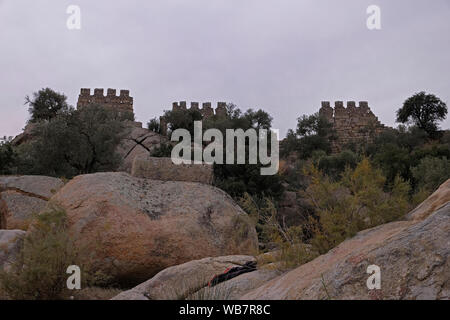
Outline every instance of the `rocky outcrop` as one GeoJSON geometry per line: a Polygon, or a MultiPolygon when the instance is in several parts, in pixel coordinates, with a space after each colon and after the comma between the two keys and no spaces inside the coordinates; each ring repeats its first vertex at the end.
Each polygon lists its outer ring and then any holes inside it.
{"type": "Polygon", "coordinates": [[[224,256],[226,257],[208,258],[190,262],[165,269],[149,280],[130,290],[123,292],[112,300],[159,300],[190,299],[203,298],[207,297],[220,299],[222,298],[235,299],[247,292],[278,275],[277,271],[263,269],[248,273],[242,274],[235,278],[231,279],[212,288],[208,287],[208,282],[216,275],[223,273],[226,269],[243,265],[248,262],[257,260],[252,256],[224,256]]]}
{"type": "Polygon", "coordinates": [[[37,124],[35,123],[29,122],[25,127],[23,132],[15,137],[11,142],[13,146],[18,146],[22,144],[26,143],[30,141],[34,138],[34,131],[36,130],[37,124]]]}
{"type": "Polygon", "coordinates": [[[167,182],[135,178],[125,173],[98,173],[76,177],[66,185],[52,198],[52,202],[60,205],[66,210],[69,222],[69,229],[77,245],[87,249],[94,269],[111,276],[117,281],[129,284],[136,284],[146,280],[165,268],[201,258],[237,254],[253,254],[258,246],[256,232],[247,215],[227,194],[216,188],[204,184],[181,182],[167,182]]]}
{"type": "Polygon", "coordinates": [[[116,152],[122,161],[118,171],[124,171],[130,173],[133,161],[137,156],[149,156],[152,150],[159,146],[163,143],[167,143],[168,141],[167,137],[159,135],[159,134],[143,128],[141,123],[138,123],[129,121],[125,123],[125,127],[122,139],[116,149],[116,152]]]}
{"type": "Polygon", "coordinates": [[[450,213],[449,180],[440,189],[409,215],[416,219],[391,223],[361,232],[355,237],[344,242],[326,254],[319,257],[278,278],[271,281],[243,296],[242,299],[450,299],[450,285],[449,281],[450,267],[450,213]],[[379,266],[381,273],[381,289],[369,290],[366,284],[369,277],[367,270],[370,265],[379,266]]]}
{"type": "Polygon", "coordinates": [[[26,230],[33,215],[38,213],[46,206],[47,202],[65,183],[60,179],[43,176],[4,176],[0,178],[0,229],[10,229],[8,230],[19,229],[26,230]]]}
{"type": "Polygon", "coordinates": [[[15,230],[0,230],[0,270],[8,271],[10,267],[16,260],[19,254],[23,244],[23,240],[25,236],[25,231],[15,230]]]}
{"type": "Polygon", "coordinates": [[[158,158],[141,155],[134,158],[132,169],[132,175],[136,177],[167,181],[179,181],[196,182],[208,184],[211,184],[213,180],[213,166],[208,164],[183,164],[175,165],[170,158],[158,158]]]}
{"type": "Polygon", "coordinates": [[[423,202],[415,209],[408,214],[407,217],[408,220],[416,220],[420,221],[427,217],[432,213],[450,201],[450,179],[443,184],[439,187],[439,189],[435,192],[423,202]]]}

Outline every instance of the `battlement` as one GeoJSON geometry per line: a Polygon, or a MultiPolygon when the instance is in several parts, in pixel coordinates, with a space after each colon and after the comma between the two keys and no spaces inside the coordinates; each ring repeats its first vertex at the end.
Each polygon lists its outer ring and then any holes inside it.
{"type": "Polygon", "coordinates": [[[200,103],[198,102],[191,102],[190,104],[190,108],[187,107],[187,103],[186,101],[182,101],[180,102],[174,102],[172,105],[172,111],[183,110],[198,110],[202,115],[205,118],[216,115],[219,116],[225,116],[226,114],[226,108],[227,104],[224,102],[219,102],[217,103],[217,107],[213,110],[211,102],[206,102],[202,103],[202,108],[200,108],[200,103]]]}
{"type": "Polygon", "coordinates": [[[376,136],[386,129],[386,128],[372,112],[367,101],[360,101],[357,107],[355,101],[347,101],[347,107],[345,107],[343,101],[336,101],[333,108],[329,101],[322,101],[319,114],[327,119],[331,123],[336,134],[336,139],[332,144],[333,152],[336,153],[342,150],[342,148],[350,143],[372,142],[376,136]]]}
{"type": "MultiPolygon", "coordinates": [[[[223,102],[218,102],[217,107],[213,110],[211,102],[206,102],[202,103],[202,109],[199,102],[190,102],[190,108],[187,107],[187,101],[181,101],[179,102],[173,102],[171,111],[186,110],[196,110],[200,112],[204,120],[214,116],[225,117],[227,113],[227,103],[223,102]]],[[[163,115],[160,119],[161,134],[166,135],[167,133],[167,128],[168,122],[163,115]]]]}
{"type": "Polygon", "coordinates": [[[91,89],[86,88],[82,88],[79,96],[77,105],[77,109],[81,109],[90,105],[95,104],[101,105],[119,110],[121,112],[133,112],[133,99],[130,95],[129,90],[120,90],[120,94],[118,97],[116,94],[116,89],[107,89],[107,93],[105,97],[104,93],[104,89],[98,88],[94,89],[93,95],[91,95],[91,89]]]}

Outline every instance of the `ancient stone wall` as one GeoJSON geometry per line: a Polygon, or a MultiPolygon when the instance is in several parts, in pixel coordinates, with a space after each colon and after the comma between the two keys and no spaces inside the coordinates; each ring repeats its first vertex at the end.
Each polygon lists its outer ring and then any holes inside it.
{"type": "MultiPolygon", "coordinates": [[[[226,111],[227,104],[224,102],[217,102],[217,108],[215,109],[212,108],[212,104],[210,102],[206,102],[202,104],[201,110],[198,102],[191,102],[190,108],[187,107],[187,101],[182,101],[180,102],[174,102],[172,106],[172,111],[185,110],[198,110],[202,115],[203,119],[207,119],[215,115],[221,117],[226,115],[227,109],[226,111]]],[[[161,135],[167,135],[168,123],[163,115],[160,119],[161,135]]]]}
{"type": "Polygon", "coordinates": [[[333,126],[335,133],[335,139],[332,143],[332,149],[333,153],[338,153],[347,145],[353,143],[368,143],[372,142],[374,138],[388,128],[382,124],[369,108],[368,102],[364,101],[359,102],[359,106],[356,106],[356,102],[352,101],[347,102],[347,107],[344,107],[344,102],[340,101],[336,101],[333,109],[328,101],[323,101],[319,114],[327,119],[333,126]]]}
{"type": "Polygon", "coordinates": [[[77,109],[81,109],[88,106],[93,104],[102,105],[108,107],[113,108],[121,112],[129,112],[133,113],[133,98],[129,94],[129,90],[120,90],[120,95],[117,97],[115,89],[108,89],[106,97],[104,94],[104,89],[94,89],[94,93],[95,94],[91,95],[91,89],[82,88],[80,93],[77,105],[77,109]]]}
{"type": "Polygon", "coordinates": [[[208,164],[185,164],[175,165],[170,158],[159,158],[147,156],[135,156],[132,166],[131,173],[132,176],[140,178],[145,178],[154,180],[171,181],[197,182],[207,184],[212,184],[213,180],[213,166],[208,164]]]}

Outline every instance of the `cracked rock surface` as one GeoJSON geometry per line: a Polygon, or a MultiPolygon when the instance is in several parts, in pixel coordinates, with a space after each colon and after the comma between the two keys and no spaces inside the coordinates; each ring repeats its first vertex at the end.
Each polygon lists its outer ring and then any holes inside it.
{"type": "Polygon", "coordinates": [[[247,215],[226,193],[214,187],[200,183],[165,181],[136,178],[123,173],[100,173],[78,176],[65,185],[51,200],[62,206],[67,212],[69,223],[69,229],[77,245],[88,247],[93,268],[110,276],[116,281],[121,283],[135,285],[147,280],[165,268],[205,257],[235,254],[253,254],[258,246],[256,232],[247,215]]]}
{"type": "Polygon", "coordinates": [[[43,176],[0,176],[0,229],[7,229],[11,230],[16,229],[26,230],[30,219],[33,215],[38,213],[46,206],[47,202],[64,184],[61,179],[43,176]]]}
{"type": "Polygon", "coordinates": [[[131,122],[126,125],[123,137],[116,150],[122,160],[119,170],[130,173],[133,161],[138,156],[149,156],[153,149],[168,141],[166,137],[154,132],[150,131],[146,129],[135,125],[131,122]]]}

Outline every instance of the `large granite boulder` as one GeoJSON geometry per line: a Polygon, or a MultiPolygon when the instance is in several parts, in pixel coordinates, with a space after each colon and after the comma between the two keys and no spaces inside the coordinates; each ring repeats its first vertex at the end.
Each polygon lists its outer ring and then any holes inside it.
{"type": "Polygon", "coordinates": [[[259,286],[265,282],[275,277],[279,274],[277,271],[264,269],[246,273],[210,288],[207,283],[215,276],[222,273],[229,268],[241,266],[248,262],[254,262],[257,260],[252,256],[224,256],[226,257],[207,258],[189,262],[176,266],[170,267],[160,272],[151,279],[130,290],[123,292],[112,299],[115,300],[166,300],[207,298],[213,299],[237,299],[245,293],[259,286]]]}
{"type": "Polygon", "coordinates": [[[319,257],[278,278],[267,283],[243,296],[242,299],[450,299],[450,207],[449,180],[441,188],[408,216],[409,220],[394,222],[361,232],[356,236],[344,242],[326,254],[319,257]],[[381,289],[368,289],[367,282],[369,276],[368,267],[374,265],[380,267],[381,289]]]}
{"type": "Polygon", "coordinates": [[[257,239],[256,232],[247,215],[225,192],[208,185],[197,183],[161,181],[136,178],[124,173],[98,173],[76,177],[63,187],[51,200],[66,210],[69,222],[69,230],[78,246],[85,248],[90,254],[90,260],[93,268],[110,276],[116,281],[128,284],[137,284],[150,278],[165,268],[201,258],[237,254],[253,254],[257,248],[257,239]]]}
{"type": "Polygon", "coordinates": [[[61,179],[43,176],[0,176],[0,229],[7,229],[12,230],[17,229],[26,230],[33,215],[38,213],[46,206],[47,202],[64,184],[61,179]]]}
{"type": "Polygon", "coordinates": [[[10,267],[16,260],[21,250],[23,245],[23,241],[26,233],[25,231],[15,230],[0,230],[0,270],[8,271],[10,267]]]}

